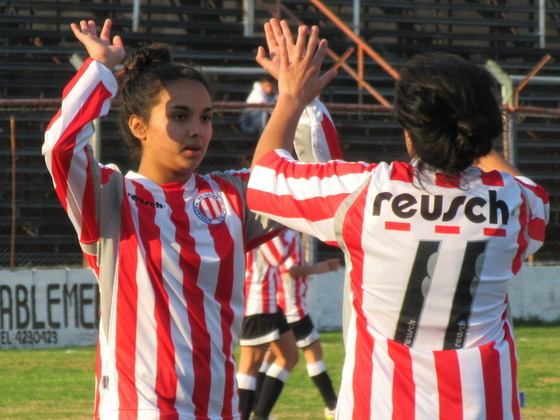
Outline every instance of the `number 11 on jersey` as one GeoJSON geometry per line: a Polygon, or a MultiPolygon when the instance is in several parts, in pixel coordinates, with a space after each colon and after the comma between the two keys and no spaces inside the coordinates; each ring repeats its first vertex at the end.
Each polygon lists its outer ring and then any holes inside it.
{"type": "MultiPolygon", "coordinates": [[[[412,268],[404,298],[395,334],[395,340],[408,346],[412,346],[416,336],[425,302],[428,295],[436,265],[438,264],[438,260],[441,241],[420,241],[412,268]]],[[[469,241],[466,245],[458,281],[454,294],[447,328],[444,341],[444,349],[458,349],[463,347],[472,308],[472,304],[476,291],[488,241],[469,241]]],[[[440,261],[439,264],[445,264],[445,261],[440,261]]]]}

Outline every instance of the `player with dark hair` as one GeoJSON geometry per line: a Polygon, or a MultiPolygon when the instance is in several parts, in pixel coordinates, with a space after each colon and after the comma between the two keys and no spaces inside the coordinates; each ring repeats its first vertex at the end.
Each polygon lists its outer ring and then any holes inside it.
{"type": "Polygon", "coordinates": [[[76,229],[82,250],[98,281],[101,301],[96,380],[95,418],[239,419],[234,353],[241,325],[244,305],[243,288],[246,252],[277,235],[283,227],[249,211],[244,202],[249,170],[217,172],[201,176],[195,172],[206,153],[212,134],[213,106],[204,77],[190,66],[173,61],[168,48],[160,44],[148,46],[133,53],[126,62],[118,86],[113,71],[126,55],[121,37],[110,38],[111,21],[107,20],[98,36],[94,20],[71,25],[74,35],[86,48],[90,56],[64,90],[61,108],[47,127],[43,151],[58,197],[76,229]],[[123,176],[115,167],[98,164],[88,143],[93,133],[93,120],[107,114],[118,90],[120,98],[120,119],[125,140],[139,161],[138,169],[123,176]]]}
{"type": "MultiPolygon", "coordinates": [[[[319,164],[296,162],[290,154],[293,134],[300,110],[334,78],[333,70],[320,75],[327,43],[318,39],[318,28],[300,27],[294,43],[288,24],[272,20],[264,26],[267,36],[279,43],[281,62],[278,103],[256,149],[247,200],[253,210],[276,219],[287,226],[343,248],[351,290],[351,315],[345,343],[346,355],[337,409],[337,419],[512,419],[520,417],[515,346],[507,311],[508,283],[518,273],[525,258],[538,250],[544,240],[549,204],[546,192],[493,151],[492,141],[502,134],[503,122],[492,76],[484,69],[453,54],[429,53],[412,58],[402,69],[396,88],[394,115],[402,127],[411,162],[372,163],[335,161],[319,164]]],[[[261,47],[257,60],[266,68],[269,59],[261,47]]]]}

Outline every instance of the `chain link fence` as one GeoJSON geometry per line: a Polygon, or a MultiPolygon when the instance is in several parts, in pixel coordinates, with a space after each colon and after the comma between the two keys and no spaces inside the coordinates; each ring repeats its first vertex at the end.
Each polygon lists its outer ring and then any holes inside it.
{"type": "MultiPolygon", "coordinates": [[[[75,233],[53,190],[52,180],[46,169],[41,150],[45,128],[56,111],[58,103],[51,101],[25,103],[15,101],[2,104],[0,115],[0,230],[0,268],[80,266],[84,264],[75,233]]],[[[559,206],[560,184],[560,117],[555,110],[531,109],[511,113],[505,150],[522,172],[544,186],[551,198],[551,219],[548,227],[546,243],[531,260],[537,264],[557,264],[560,248],[559,206]]],[[[331,105],[330,109],[338,129],[345,159],[371,161],[407,159],[402,132],[392,120],[389,108],[380,106],[331,105]]],[[[214,124],[214,136],[209,150],[199,172],[242,168],[242,156],[254,149],[258,137],[240,132],[237,119],[245,104],[237,103],[217,103],[214,124]]],[[[115,122],[116,114],[112,112],[99,123],[100,139],[100,162],[115,163],[125,172],[132,168],[126,158],[128,154],[122,148],[115,122]]],[[[319,259],[342,255],[338,249],[320,243],[318,253],[319,259]]]]}

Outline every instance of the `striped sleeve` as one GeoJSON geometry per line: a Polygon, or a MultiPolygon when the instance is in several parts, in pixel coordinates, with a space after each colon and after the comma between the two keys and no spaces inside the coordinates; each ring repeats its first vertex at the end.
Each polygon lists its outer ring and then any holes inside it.
{"type": "Polygon", "coordinates": [[[289,253],[290,242],[289,242],[284,234],[288,231],[284,231],[283,233],[269,241],[261,246],[261,250],[265,258],[270,266],[274,267],[278,267],[286,261],[290,254],[289,253]]]}
{"type": "Polygon", "coordinates": [[[525,258],[531,255],[541,247],[544,241],[546,226],[549,220],[549,209],[550,205],[548,195],[542,187],[526,177],[515,177],[516,180],[520,186],[527,209],[527,214],[526,237],[528,242],[524,257],[525,258]]]}
{"type": "Polygon", "coordinates": [[[333,121],[327,109],[323,103],[316,99],[306,107],[299,121],[294,140],[294,147],[299,160],[305,162],[325,162],[337,159],[342,159],[342,151],[340,145],[338,134],[333,121]]]}
{"type": "Polygon", "coordinates": [[[68,214],[76,230],[81,244],[95,243],[99,237],[99,229],[96,210],[98,190],[101,182],[101,169],[93,157],[89,142],[94,132],[93,123],[95,119],[108,113],[111,99],[116,93],[117,85],[111,71],[95,60],[89,58],[66,87],[63,93],[62,104],[60,109],[48,125],[42,150],[48,170],[51,174],[56,192],[63,207],[68,214]]]}
{"type": "Polygon", "coordinates": [[[341,203],[355,190],[356,186],[362,184],[376,165],[369,165],[360,162],[354,163],[339,161],[332,161],[325,163],[302,163],[294,160],[287,151],[277,150],[265,155],[252,170],[247,196],[248,204],[253,211],[267,216],[295,230],[312,235],[329,244],[336,245],[336,240],[333,224],[335,214],[341,203]]]}

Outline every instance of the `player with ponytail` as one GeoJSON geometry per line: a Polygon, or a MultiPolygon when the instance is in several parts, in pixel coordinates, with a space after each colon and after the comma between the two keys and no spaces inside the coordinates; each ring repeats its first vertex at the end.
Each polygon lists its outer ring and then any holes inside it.
{"type": "MultiPolygon", "coordinates": [[[[324,163],[304,163],[293,160],[291,140],[302,108],[332,80],[334,72],[319,73],[328,45],[318,38],[318,28],[301,26],[294,42],[287,24],[273,19],[264,26],[268,37],[274,39],[281,51],[278,103],[255,151],[247,201],[254,211],[343,249],[350,290],[348,297],[351,310],[345,341],[346,353],[336,418],[342,420],[474,419],[520,419],[515,343],[508,315],[508,284],[521,268],[524,260],[543,244],[549,209],[547,192],[503,159],[493,148],[493,142],[502,132],[503,123],[493,81],[486,70],[454,54],[428,53],[412,58],[401,70],[395,93],[394,117],[401,126],[411,161],[374,163],[335,161],[324,163]]],[[[265,68],[269,61],[261,48],[258,60],[265,68]]]]}

